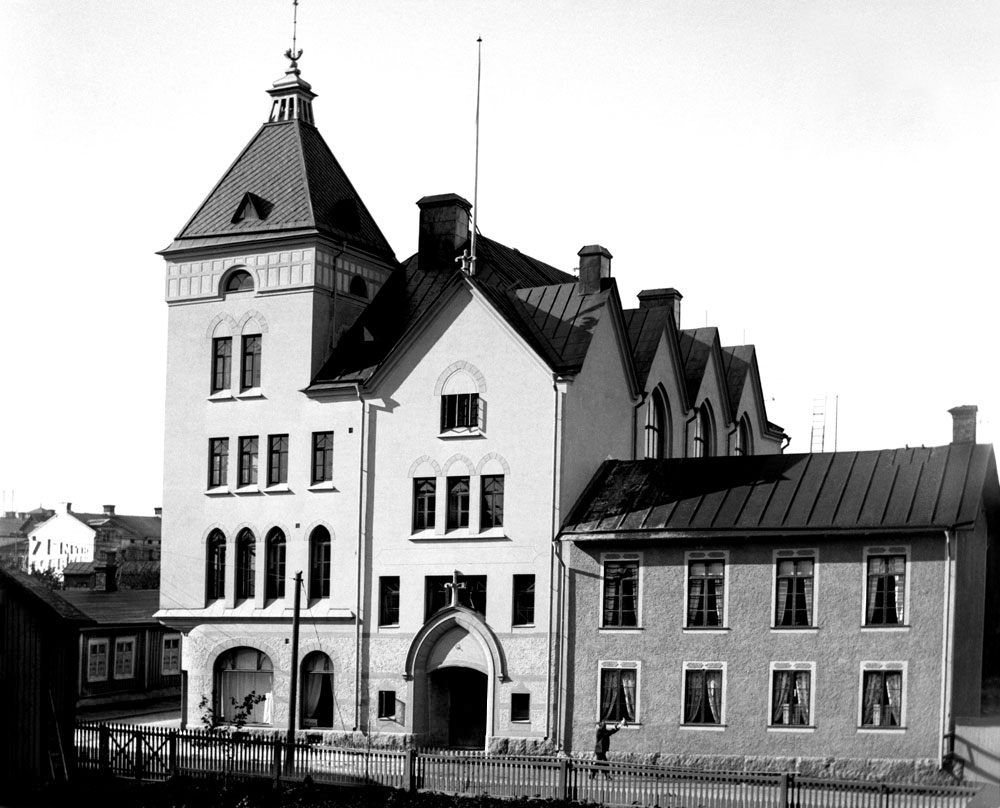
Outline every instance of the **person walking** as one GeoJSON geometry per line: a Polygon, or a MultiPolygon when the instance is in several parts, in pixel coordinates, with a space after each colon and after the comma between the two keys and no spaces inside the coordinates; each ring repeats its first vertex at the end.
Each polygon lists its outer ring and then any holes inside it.
{"type": "Polygon", "coordinates": [[[595,745],[595,753],[597,762],[597,766],[593,769],[590,775],[590,780],[595,778],[598,770],[602,770],[607,781],[612,779],[609,769],[609,765],[607,755],[610,743],[610,737],[621,729],[626,723],[624,718],[609,729],[607,722],[601,721],[597,722],[595,745]]]}

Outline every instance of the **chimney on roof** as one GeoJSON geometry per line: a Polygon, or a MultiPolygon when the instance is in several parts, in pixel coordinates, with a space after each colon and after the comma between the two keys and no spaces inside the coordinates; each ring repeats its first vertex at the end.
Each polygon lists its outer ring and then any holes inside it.
{"type": "Polygon", "coordinates": [[[154,516],[157,517],[162,517],[162,507],[154,507],[154,516]]]}
{"type": "Polygon", "coordinates": [[[605,248],[599,245],[591,245],[582,247],[578,253],[580,259],[579,272],[578,293],[582,295],[600,292],[602,279],[611,278],[611,264],[612,254],[605,248]]]}
{"type": "Polygon", "coordinates": [[[59,505],[56,511],[63,513],[70,513],[72,509],[72,502],[61,502],[57,504],[59,505]]]}
{"type": "Polygon", "coordinates": [[[468,245],[470,234],[470,219],[471,203],[455,193],[422,197],[417,203],[420,210],[418,252],[419,268],[424,271],[442,270],[449,271],[457,269],[456,259],[468,245]]]}
{"type": "Polygon", "coordinates": [[[948,410],[953,418],[953,433],[952,444],[976,443],[976,422],[978,409],[977,405],[961,405],[948,410]]]}
{"type": "Polygon", "coordinates": [[[106,504],[107,505],[103,505],[103,511],[105,515],[111,516],[115,515],[115,505],[111,504],[110,505],[106,504]]]}
{"type": "Polygon", "coordinates": [[[641,309],[646,309],[666,307],[671,310],[676,326],[680,329],[680,302],[683,295],[674,288],[644,289],[637,295],[641,309]]]}
{"type": "Polygon", "coordinates": [[[117,572],[116,553],[113,551],[106,551],[104,560],[99,562],[94,565],[94,581],[93,590],[99,592],[113,592],[117,591],[117,572]]]}
{"type": "Polygon", "coordinates": [[[4,516],[6,518],[16,518],[17,514],[15,511],[5,511],[4,516]]]}

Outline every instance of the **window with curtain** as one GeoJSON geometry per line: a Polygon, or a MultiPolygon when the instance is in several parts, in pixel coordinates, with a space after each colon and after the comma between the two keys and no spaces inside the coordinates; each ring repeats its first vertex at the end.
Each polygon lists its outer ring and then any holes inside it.
{"type": "Polygon", "coordinates": [[[215,664],[215,680],[218,702],[216,706],[218,714],[228,721],[232,720],[247,695],[264,696],[264,700],[252,707],[247,719],[247,724],[268,725],[272,724],[273,692],[273,666],[267,654],[252,647],[238,647],[221,654],[215,664]]]}
{"type": "Polygon", "coordinates": [[[639,564],[638,560],[630,561],[611,561],[605,560],[603,566],[603,627],[637,627],[639,564]]]}
{"type": "Polygon", "coordinates": [[[331,585],[331,537],[329,531],[323,526],[319,526],[312,531],[310,538],[310,568],[309,597],[314,599],[330,597],[331,585]]]}
{"type": "Polygon", "coordinates": [[[415,478],[413,482],[413,530],[416,531],[434,528],[435,523],[436,495],[436,478],[415,478]]]}
{"type": "Polygon", "coordinates": [[[469,477],[463,476],[461,477],[447,477],[448,506],[447,515],[447,530],[467,528],[469,524],[469,477]]]}
{"type": "Polygon", "coordinates": [[[286,539],[282,531],[275,527],[268,535],[266,546],[265,599],[270,600],[285,598],[286,539]]]}
{"type": "Polygon", "coordinates": [[[690,561],[688,567],[688,594],[687,627],[720,627],[724,625],[725,567],[724,559],[717,560],[690,561]]]}
{"type": "Polygon", "coordinates": [[[236,598],[240,600],[253,598],[255,591],[256,563],[256,538],[249,529],[244,529],[237,535],[237,543],[236,598]]]}
{"type": "Polygon", "coordinates": [[[315,651],[305,657],[302,666],[302,721],[304,727],[330,728],[333,726],[334,707],[333,668],[330,657],[323,652],[315,651]]]}
{"type": "Polygon", "coordinates": [[[722,724],[723,675],[721,670],[707,669],[685,670],[684,717],[684,724],[722,724]]]}
{"type": "Polygon", "coordinates": [[[775,627],[807,627],[813,625],[813,603],[814,559],[803,558],[789,559],[779,558],[776,565],[776,586],[775,627]]]}
{"type": "Polygon", "coordinates": [[[866,620],[866,625],[890,625],[905,624],[905,591],[906,555],[868,555],[867,562],[866,620]]]}
{"type": "Polygon", "coordinates": [[[210,534],[207,544],[207,568],[206,572],[207,586],[207,599],[212,600],[225,598],[225,574],[226,552],[226,540],[221,531],[215,530],[210,534]]]}
{"type": "Polygon", "coordinates": [[[623,719],[630,723],[636,720],[637,668],[616,668],[602,667],[600,671],[601,681],[601,691],[600,720],[608,722],[617,722],[623,719]]]}
{"type": "Polygon", "coordinates": [[[666,412],[662,395],[658,389],[653,389],[646,407],[645,436],[645,458],[650,459],[660,459],[666,456],[665,448],[666,442],[665,428],[666,412]]]}
{"type": "Polygon", "coordinates": [[[863,673],[862,727],[902,727],[902,699],[903,675],[901,670],[868,670],[863,673]]]}
{"type": "Polygon", "coordinates": [[[772,707],[771,724],[777,726],[810,725],[810,708],[811,671],[801,670],[774,670],[772,676],[772,707]]]}

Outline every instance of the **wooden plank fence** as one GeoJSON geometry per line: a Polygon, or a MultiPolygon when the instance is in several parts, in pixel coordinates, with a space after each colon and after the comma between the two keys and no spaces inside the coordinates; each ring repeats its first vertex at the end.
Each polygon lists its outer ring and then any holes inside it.
{"type": "Polygon", "coordinates": [[[236,733],[170,729],[140,725],[78,724],[75,736],[78,769],[143,780],[163,780],[179,774],[197,777],[272,778],[302,781],[307,775],[316,782],[341,785],[382,785],[395,788],[505,797],[548,798],[592,802],[610,806],[654,806],[672,808],[964,808],[978,791],[971,786],[899,784],[815,778],[789,773],[719,772],[616,762],[605,765],[590,759],[504,755],[444,750],[390,750],[341,748],[299,740],[289,747],[283,734],[236,733]]]}

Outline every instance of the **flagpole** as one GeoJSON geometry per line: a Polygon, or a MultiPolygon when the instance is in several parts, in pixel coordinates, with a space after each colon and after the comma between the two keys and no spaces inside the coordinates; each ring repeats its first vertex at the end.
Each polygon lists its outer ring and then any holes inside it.
{"type": "Polygon", "coordinates": [[[470,260],[470,266],[469,271],[471,275],[475,274],[478,205],[478,177],[479,155],[479,127],[481,80],[481,55],[482,37],[477,38],[478,48],[477,83],[477,96],[475,126],[476,131],[475,144],[475,161],[473,207],[472,212],[470,260]]]}

